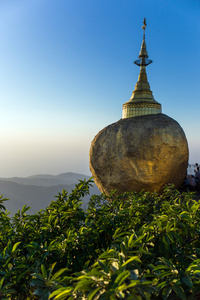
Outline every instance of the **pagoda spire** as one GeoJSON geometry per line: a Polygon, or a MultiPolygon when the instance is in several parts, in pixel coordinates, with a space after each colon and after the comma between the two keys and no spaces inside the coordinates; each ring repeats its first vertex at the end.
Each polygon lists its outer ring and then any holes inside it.
{"type": "Polygon", "coordinates": [[[143,23],[142,30],[143,28],[143,39],[141,47],[141,52],[140,50],[139,58],[148,58],[148,55],[146,50],[145,35],[145,30],[147,25],[146,22],[146,18],[144,18],[143,23]]]}
{"type": "Polygon", "coordinates": [[[137,65],[140,66],[140,71],[139,75],[138,80],[135,86],[135,90],[132,93],[130,100],[123,104],[123,107],[122,118],[126,118],[138,116],[143,115],[153,114],[157,113],[161,113],[161,104],[160,104],[154,99],[149,83],[147,79],[146,68],[151,62],[152,64],[152,60],[148,59],[148,55],[147,50],[145,39],[146,19],[144,18],[142,29],[143,29],[143,39],[138,59],[133,62],[137,65]]]}

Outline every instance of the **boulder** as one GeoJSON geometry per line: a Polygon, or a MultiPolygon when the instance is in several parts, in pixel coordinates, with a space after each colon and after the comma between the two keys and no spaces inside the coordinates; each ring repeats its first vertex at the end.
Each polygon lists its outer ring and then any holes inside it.
{"type": "Polygon", "coordinates": [[[129,191],[134,191],[138,192],[144,189],[146,191],[156,191],[161,193],[165,184],[173,183],[178,189],[185,177],[188,163],[188,144],[183,130],[176,120],[174,120],[166,115],[160,113],[154,114],[122,119],[117,122],[106,127],[97,134],[92,142],[89,155],[90,163],[90,167],[94,180],[100,191],[108,194],[111,190],[116,189],[118,194],[129,191]]]}

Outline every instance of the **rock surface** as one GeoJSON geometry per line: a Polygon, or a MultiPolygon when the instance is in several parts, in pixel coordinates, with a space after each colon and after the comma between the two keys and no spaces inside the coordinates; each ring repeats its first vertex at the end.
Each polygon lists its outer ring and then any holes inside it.
{"type": "Polygon", "coordinates": [[[98,133],[92,142],[90,150],[90,169],[94,177],[95,182],[101,192],[109,193],[113,189],[117,189],[118,194],[128,191],[134,191],[138,192],[142,190],[162,192],[164,185],[168,183],[173,183],[177,189],[184,180],[186,173],[188,162],[188,144],[183,130],[177,122],[171,118],[163,114],[148,115],[123,119],[106,127],[98,133]]]}

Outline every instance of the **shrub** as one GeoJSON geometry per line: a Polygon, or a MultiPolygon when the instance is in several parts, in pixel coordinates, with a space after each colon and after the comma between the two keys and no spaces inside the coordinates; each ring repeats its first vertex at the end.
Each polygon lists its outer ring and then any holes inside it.
{"type": "Polygon", "coordinates": [[[80,182],[69,195],[65,189],[56,196],[56,200],[51,202],[47,208],[32,215],[27,214],[29,208],[25,206],[11,219],[3,204],[6,199],[0,198],[0,224],[1,228],[0,237],[0,299],[90,299],[194,299],[199,299],[200,295],[200,202],[194,199],[194,193],[181,193],[170,186],[166,186],[163,194],[145,192],[135,193],[125,193],[119,196],[114,191],[109,195],[92,195],[86,211],[81,206],[83,197],[88,194],[92,180],[80,182]]]}

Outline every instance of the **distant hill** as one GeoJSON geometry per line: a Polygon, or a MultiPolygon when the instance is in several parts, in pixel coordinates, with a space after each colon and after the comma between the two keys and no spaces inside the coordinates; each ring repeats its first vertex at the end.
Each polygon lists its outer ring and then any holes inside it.
{"type": "Polygon", "coordinates": [[[91,177],[86,175],[69,172],[65,173],[63,173],[58,175],[40,174],[29,176],[24,178],[20,177],[4,178],[0,178],[1,181],[5,180],[6,181],[14,182],[26,185],[43,186],[49,186],[66,184],[69,185],[73,184],[78,183],[78,180],[81,180],[85,179],[87,180],[91,177]]]}
{"type": "MultiPolygon", "coordinates": [[[[65,188],[69,193],[74,189],[75,185],[79,183],[79,181],[84,179],[88,180],[90,176],[68,172],[69,173],[65,173],[57,175],[41,174],[30,176],[23,178],[19,177],[7,178],[0,178],[0,195],[3,195],[4,198],[8,198],[10,200],[3,203],[9,212],[10,211],[12,215],[20,209],[26,204],[32,208],[26,213],[32,214],[36,212],[41,209],[45,209],[51,201],[56,199],[55,196],[65,188]]],[[[100,192],[94,183],[93,186],[90,190],[90,195],[95,194],[100,194],[100,192]]],[[[90,196],[86,196],[83,200],[84,200],[84,207],[89,200],[90,196]]]]}

